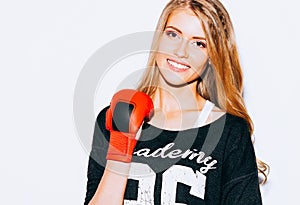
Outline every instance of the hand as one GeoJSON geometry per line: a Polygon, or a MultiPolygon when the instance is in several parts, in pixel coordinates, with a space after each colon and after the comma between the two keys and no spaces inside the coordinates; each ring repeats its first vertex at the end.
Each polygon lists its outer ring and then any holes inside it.
{"type": "Polygon", "coordinates": [[[150,97],[144,93],[134,90],[126,89],[118,92],[114,95],[111,101],[110,106],[106,113],[106,127],[110,132],[110,137],[109,146],[106,159],[113,160],[125,162],[131,162],[132,154],[137,142],[136,136],[142,125],[144,121],[149,121],[153,113],[154,106],[152,101],[150,97]]]}

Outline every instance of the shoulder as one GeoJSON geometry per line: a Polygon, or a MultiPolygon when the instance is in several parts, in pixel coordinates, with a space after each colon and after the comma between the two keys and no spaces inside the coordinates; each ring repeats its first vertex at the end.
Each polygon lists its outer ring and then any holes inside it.
{"type": "MultiPolygon", "coordinates": [[[[238,129],[245,130],[249,130],[247,121],[243,118],[229,113],[222,109],[221,109],[215,105],[214,105],[207,119],[206,124],[209,124],[220,121],[223,122],[224,126],[225,126],[224,129],[233,129],[240,130],[238,129]]],[[[220,122],[219,123],[220,125],[220,122]]]]}
{"type": "Polygon", "coordinates": [[[226,129],[226,149],[227,153],[230,153],[235,150],[240,150],[242,153],[242,150],[249,149],[253,150],[253,144],[252,142],[248,124],[246,120],[244,118],[240,117],[230,114],[226,113],[226,120],[224,128],[224,132],[226,129]]]}
{"type": "Polygon", "coordinates": [[[102,110],[101,109],[97,116],[96,121],[98,124],[103,124],[104,123],[105,125],[106,113],[107,109],[108,111],[109,106],[104,107],[102,110]]]}
{"type": "Polygon", "coordinates": [[[218,119],[209,125],[209,132],[210,136],[208,137],[215,136],[219,136],[220,142],[219,140],[219,145],[227,150],[232,150],[242,144],[244,145],[247,144],[252,144],[250,133],[247,121],[244,118],[233,115],[228,112],[224,114],[218,119]]]}
{"type": "Polygon", "coordinates": [[[107,139],[109,135],[109,131],[107,130],[105,125],[106,121],[106,111],[108,110],[109,106],[104,107],[102,110],[101,109],[97,116],[95,124],[95,129],[96,133],[100,133],[104,134],[104,137],[105,135],[107,139]]]}
{"type": "Polygon", "coordinates": [[[244,118],[237,116],[234,115],[224,111],[216,110],[218,111],[212,110],[208,119],[208,120],[212,120],[208,123],[211,127],[222,129],[222,132],[226,133],[229,132],[232,134],[234,133],[249,132],[249,127],[247,122],[244,118]]]}
{"type": "Polygon", "coordinates": [[[228,132],[229,141],[230,139],[234,141],[244,140],[245,137],[247,141],[248,139],[251,141],[250,133],[248,124],[246,120],[244,118],[227,113],[226,112],[226,117],[224,129],[228,132]]]}
{"type": "Polygon", "coordinates": [[[238,130],[242,131],[242,130],[246,131],[249,130],[248,124],[246,120],[247,119],[245,119],[241,117],[237,116],[227,113],[226,114],[226,123],[229,128],[230,126],[230,128],[238,131],[238,130]]]}

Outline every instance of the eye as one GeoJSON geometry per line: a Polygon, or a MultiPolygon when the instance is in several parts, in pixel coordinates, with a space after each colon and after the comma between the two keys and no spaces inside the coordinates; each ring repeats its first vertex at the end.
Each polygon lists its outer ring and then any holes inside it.
{"type": "Polygon", "coordinates": [[[207,47],[206,43],[202,41],[194,41],[191,43],[197,47],[207,48],[205,47],[207,47]]]}
{"type": "Polygon", "coordinates": [[[165,31],[165,33],[168,37],[172,39],[177,39],[175,38],[179,39],[181,37],[174,31],[167,31],[169,30],[165,31]]]}

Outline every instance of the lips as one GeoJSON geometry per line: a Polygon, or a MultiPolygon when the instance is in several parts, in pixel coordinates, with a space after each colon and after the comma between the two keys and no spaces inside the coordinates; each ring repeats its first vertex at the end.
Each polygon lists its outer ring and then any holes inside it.
{"type": "Polygon", "coordinates": [[[176,72],[184,72],[191,68],[190,66],[184,63],[169,59],[167,59],[167,62],[171,70],[172,70],[176,72]]]}

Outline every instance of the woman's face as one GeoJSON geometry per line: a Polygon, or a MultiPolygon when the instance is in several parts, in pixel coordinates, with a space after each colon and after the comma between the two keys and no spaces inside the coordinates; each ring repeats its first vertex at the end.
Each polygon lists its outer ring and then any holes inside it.
{"type": "Polygon", "coordinates": [[[191,10],[178,9],[172,12],[167,22],[166,27],[159,42],[158,51],[155,58],[157,64],[160,72],[160,77],[169,84],[177,86],[185,85],[198,79],[204,69],[208,59],[207,48],[207,44],[200,20],[191,10]]]}

